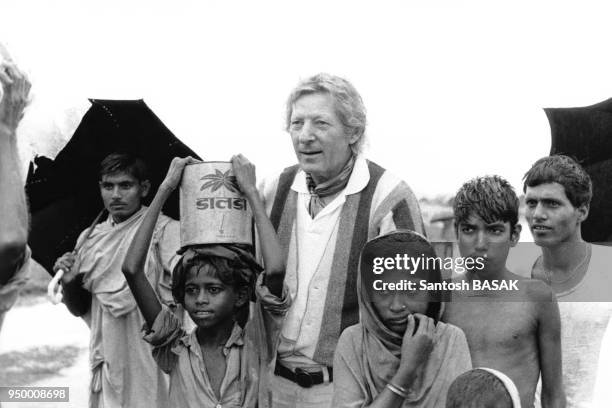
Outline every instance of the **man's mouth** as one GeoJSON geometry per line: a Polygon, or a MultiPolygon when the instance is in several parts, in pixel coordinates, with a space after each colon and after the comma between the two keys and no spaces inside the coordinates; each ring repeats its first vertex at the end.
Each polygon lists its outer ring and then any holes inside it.
{"type": "Polygon", "coordinates": [[[552,229],[552,228],[542,225],[534,225],[530,228],[534,231],[548,231],[552,229]]]}
{"type": "Polygon", "coordinates": [[[307,156],[313,156],[322,153],[322,151],[301,151],[300,154],[307,156]]]}

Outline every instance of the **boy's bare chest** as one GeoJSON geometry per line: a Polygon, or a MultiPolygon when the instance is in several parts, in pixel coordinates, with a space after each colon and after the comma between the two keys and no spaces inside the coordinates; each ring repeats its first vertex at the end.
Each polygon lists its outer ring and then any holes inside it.
{"type": "Polygon", "coordinates": [[[529,302],[456,302],[450,306],[445,320],[460,327],[464,332],[471,350],[477,349],[486,352],[487,350],[510,351],[514,349],[524,349],[525,347],[536,346],[537,320],[534,314],[533,304],[529,302]]]}
{"type": "Polygon", "coordinates": [[[201,350],[207,375],[211,386],[217,398],[220,399],[220,393],[221,387],[226,371],[226,358],[222,351],[222,348],[218,348],[212,349],[201,347],[201,350]]]}

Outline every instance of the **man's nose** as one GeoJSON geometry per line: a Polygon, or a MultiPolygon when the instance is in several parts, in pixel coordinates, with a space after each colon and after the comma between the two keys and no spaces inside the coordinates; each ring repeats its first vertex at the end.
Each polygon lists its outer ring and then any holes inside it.
{"type": "Polygon", "coordinates": [[[120,190],[119,186],[115,186],[112,191],[112,198],[119,198],[121,197],[120,190]]]}
{"type": "Polygon", "coordinates": [[[477,233],[476,242],[476,249],[479,250],[486,250],[488,246],[488,239],[485,231],[480,231],[477,233]]]}
{"type": "Polygon", "coordinates": [[[303,125],[300,131],[299,138],[299,142],[303,144],[307,144],[311,142],[315,139],[314,128],[310,122],[306,121],[303,125]]]}
{"type": "Polygon", "coordinates": [[[542,204],[540,203],[539,202],[533,210],[533,215],[534,219],[540,220],[545,219],[547,218],[547,214],[546,210],[542,204]]]}

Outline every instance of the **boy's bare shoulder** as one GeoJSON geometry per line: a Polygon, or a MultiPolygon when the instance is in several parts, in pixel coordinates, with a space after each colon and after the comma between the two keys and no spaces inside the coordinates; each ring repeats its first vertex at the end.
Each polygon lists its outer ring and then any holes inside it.
{"type": "Polygon", "coordinates": [[[534,279],[517,274],[507,270],[506,275],[507,279],[516,280],[520,295],[525,298],[526,301],[541,302],[550,302],[555,298],[551,287],[543,281],[536,279],[534,279]]]}
{"type": "Polygon", "coordinates": [[[524,278],[519,281],[519,287],[527,298],[526,300],[534,302],[551,302],[556,299],[552,289],[549,285],[544,282],[540,280],[534,279],[524,278]]]}

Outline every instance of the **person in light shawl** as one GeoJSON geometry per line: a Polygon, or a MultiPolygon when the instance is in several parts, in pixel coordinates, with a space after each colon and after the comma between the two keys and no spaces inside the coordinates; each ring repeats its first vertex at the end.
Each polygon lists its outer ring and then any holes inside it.
{"type": "MultiPolygon", "coordinates": [[[[53,272],[64,271],[62,282],[65,303],[69,311],[76,316],[83,316],[90,327],[90,361],[91,377],[89,395],[89,408],[164,408],[168,406],[168,378],[156,365],[149,346],[143,347],[140,334],[144,321],[121,271],[121,266],[131,241],[144,219],[147,209],[142,203],[150,189],[147,166],[141,159],[131,154],[121,153],[111,153],[100,163],[100,194],[108,215],[106,220],[97,224],[91,232],[84,230],[77,240],[78,251],[66,253],[56,261],[53,272]]],[[[176,252],[180,247],[178,222],[162,214],[157,220],[150,246],[147,250],[146,273],[161,301],[168,305],[173,303],[170,287],[172,270],[179,259],[176,252]]]]}
{"type": "Polygon", "coordinates": [[[442,295],[440,291],[419,290],[420,280],[429,283],[441,283],[440,271],[435,263],[409,272],[404,263],[398,262],[381,272],[372,267],[381,263],[376,260],[436,257],[434,249],[424,237],[412,231],[396,231],[370,240],[362,250],[359,271],[358,288],[361,322],[348,328],[341,335],[334,358],[335,386],[332,406],[345,408],[354,407],[445,407],[447,389],[456,377],[472,367],[466,337],[459,328],[438,321],[442,306],[442,295]],[[402,284],[413,281],[415,290],[395,290],[390,284],[402,284]]]}

